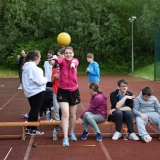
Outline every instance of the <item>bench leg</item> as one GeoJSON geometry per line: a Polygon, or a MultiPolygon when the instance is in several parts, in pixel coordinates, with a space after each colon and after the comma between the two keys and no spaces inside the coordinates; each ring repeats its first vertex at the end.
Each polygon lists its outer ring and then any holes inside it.
{"type": "Polygon", "coordinates": [[[25,126],[23,126],[22,129],[22,140],[25,140],[26,136],[25,135],[25,126]]]}
{"type": "Polygon", "coordinates": [[[110,133],[113,134],[112,129],[112,125],[110,125],[110,133]]]}

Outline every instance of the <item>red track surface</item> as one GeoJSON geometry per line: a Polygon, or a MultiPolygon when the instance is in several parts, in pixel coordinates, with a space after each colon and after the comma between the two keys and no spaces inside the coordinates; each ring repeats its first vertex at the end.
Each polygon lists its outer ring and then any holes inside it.
{"type": "MultiPolygon", "coordinates": [[[[67,160],[118,160],[142,160],[140,159],[149,160],[156,160],[160,159],[159,144],[158,136],[153,138],[152,142],[148,143],[145,143],[141,141],[135,141],[131,140],[125,141],[122,138],[117,141],[114,141],[109,138],[104,137],[102,142],[96,142],[94,136],[88,136],[88,139],[84,141],[78,138],[78,142],[70,142],[70,147],[61,147],[62,139],[62,134],[59,134],[59,138],[56,142],[52,140],[52,134],[53,126],[40,126],[40,130],[44,131],[46,133],[41,136],[33,136],[27,135],[26,140],[14,139],[0,139],[0,160],[2,159],[13,160],[67,160]],[[37,142],[38,147],[31,147],[33,142],[37,142]],[[86,145],[96,145],[94,146],[84,146],[86,145]]],[[[21,114],[29,111],[29,105],[27,99],[24,97],[23,90],[18,90],[19,80],[17,79],[0,79],[0,84],[4,84],[4,87],[0,87],[0,122],[11,122],[24,121],[24,119],[21,119],[21,114]]],[[[160,85],[158,82],[154,82],[124,75],[114,75],[110,76],[102,76],[101,78],[100,87],[108,97],[107,103],[108,105],[108,110],[110,109],[110,105],[109,94],[117,88],[117,83],[118,79],[123,78],[127,79],[129,83],[129,88],[136,96],[141,92],[142,87],[147,86],[151,86],[153,89],[156,97],[160,100],[160,85]]],[[[79,87],[81,95],[81,99],[82,103],[78,105],[77,114],[77,119],[79,116],[89,104],[90,96],[88,89],[88,82],[86,76],[79,76],[78,79],[79,83],[79,87]]],[[[17,127],[0,127],[0,134],[21,134],[21,128],[17,127]]],[[[147,127],[147,130],[153,133],[158,132],[158,128],[152,125],[147,127]]],[[[110,130],[110,126],[102,126],[100,127],[102,134],[110,130]]],[[[83,126],[76,126],[75,133],[83,133],[83,126]]],[[[94,133],[90,127],[89,129],[89,133],[94,133]]],[[[135,125],[135,132],[137,132],[137,129],[135,125]]],[[[58,133],[62,133],[62,131],[58,131],[58,133]]],[[[114,126],[113,131],[114,133],[114,126]]]]}

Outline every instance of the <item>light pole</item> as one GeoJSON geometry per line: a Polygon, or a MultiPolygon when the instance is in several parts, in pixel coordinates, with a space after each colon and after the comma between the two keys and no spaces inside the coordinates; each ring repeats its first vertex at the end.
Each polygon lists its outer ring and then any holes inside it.
{"type": "Polygon", "coordinates": [[[134,17],[133,15],[130,19],[129,17],[129,20],[132,24],[132,72],[134,72],[134,44],[133,41],[134,43],[133,38],[133,23],[134,19],[136,19],[135,15],[134,17]]]}

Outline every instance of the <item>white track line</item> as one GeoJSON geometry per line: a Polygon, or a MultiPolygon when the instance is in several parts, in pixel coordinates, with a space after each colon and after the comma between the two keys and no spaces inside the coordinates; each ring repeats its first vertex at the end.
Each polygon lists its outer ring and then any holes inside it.
{"type": "MultiPolygon", "coordinates": [[[[100,145],[107,159],[108,160],[112,160],[109,154],[109,153],[104,145],[104,144],[101,140],[100,145]]],[[[84,112],[85,110],[85,108],[83,104],[82,105],[82,101],[80,104],[83,110],[84,112]]]]}
{"type": "Polygon", "coordinates": [[[150,125],[146,125],[149,127],[154,131],[158,133],[158,132],[159,131],[154,128],[149,124],[150,125]]]}
{"type": "Polygon", "coordinates": [[[6,156],[4,159],[5,160],[6,160],[8,156],[12,149],[12,147],[11,147],[6,156]]]}
{"type": "Polygon", "coordinates": [[[12,99],[18,95],[20,91],[18,91],[14,96],[3,105],[0,109],[1,111],[12,99]]]}
{"type": "Polygon", "coordinates": [[[30,143],[29,141],[28,147],[25,154],[24,160],[28,160],[29,156],[32,146],[34,138],[34,135],[32,135],[30,139],[30,143]]]}

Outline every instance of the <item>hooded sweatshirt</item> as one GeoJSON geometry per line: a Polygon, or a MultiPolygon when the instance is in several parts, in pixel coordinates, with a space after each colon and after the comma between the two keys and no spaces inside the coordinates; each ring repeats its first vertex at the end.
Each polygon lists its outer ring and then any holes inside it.
{"type": "Polygon", "coordinates": [[[142,92],[134,101],[133,113],[137,116],[141,116],[142,113],[157,112],[160,114],[160,105],[158,99],[154,96],[152,96],[154,95],[150,96],[150,99],[146,101],[143,99],[143,97],[142,92]]]}
{"type": "Polygon", "coordinates": [[[92,112],[94,114],[98,114],[105,118],[106,120],[107,116],[107,102],[106,104],[107,99],[106,95],[102,94],[98,93],[100,94],[96,94],[91,97],[90,104],[88,108],[86,110],[80,117],[82,120],[84,115],[86,112],[92,112]]]}
{"type": "Polygon", "coordinates": [[[88,80],[90,83],[95,82],[99,82],[100,80],[100,73],[99,64],[97,62],[93,61],[94,62],[90,63],[88,67],[89,69],[87,72],[88,76],[88,80]]]}
{"type": "Polygon", "coordinates": [[[34,62],[26,62],[23,67],[22,70],[22,84],[25,96],[28,98],[39,93],[43,91],[45,91],[47,80],[47,78],[43,76],[43,70],[37,66],[34,62]]]}
{"type": "Polygon", "coordinates": [[[71,91],[75,91],[78,87],[77,74],[77,70],[79,62],[78,59],[73,58],[71,61],[68,61],[64,58],[58,58],[58,60],[56,60],[56,63],[60,64],[59,65],[60,70],[59,81],[59,85],[58,87],[65,90],[71,91]],[[76,71],[72,68],[70,66],[72,63],[75,64],[76,71]]]}

